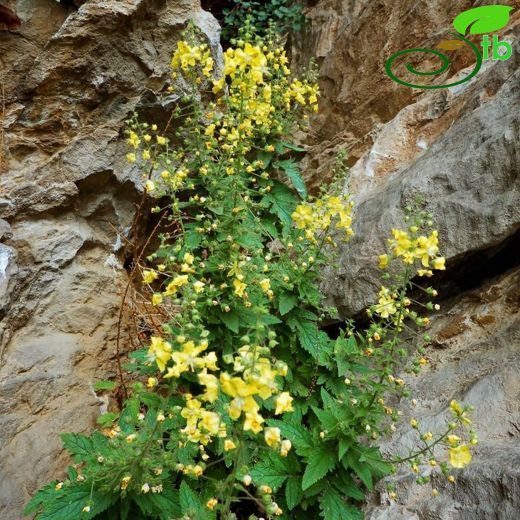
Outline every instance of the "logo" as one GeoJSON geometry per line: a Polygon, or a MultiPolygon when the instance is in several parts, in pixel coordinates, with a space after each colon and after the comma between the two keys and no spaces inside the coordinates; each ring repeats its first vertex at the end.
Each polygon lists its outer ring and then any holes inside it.
{"type": "Polygon", "coordinates": [[[385,63],[385,71],[391,79],[402,85],[414,88],[427,89],[436,89],[452,87],[469,81],[476,75],[482,66],[483,61],[491,59],[503,61],[509,59],[513,53],[511,43],[498,40],[498,35],[494,34],[491,39],[487,33],[497,31],[506,26],[509,20],[512,7],[503,5],[489,5],[470,9],[459,14],[453,21],[453,26],[457,32],[449,34],[457,39],[443,40],[436,47],[446,51],[454,51],[468,44],[477,59],[473,70],[463,79],[445,85],[424,85],[412,83],[398,78],[392,70],[395,60],[410,53],[425,53],[435,56],[441,60],[441,66],[435,70],[422,72],[409,63],[405,64],[406,69],[412,74],[419,76],[433,76],[441,74],[449,68],[449,57],[441,51],[427,48],[416,48],[399,51],[391,56],[385,63]],[[470,35],[479,35],[484,34],[481,44],[482,48],[482,54],[478,47],[467,38],[470,35]]]}

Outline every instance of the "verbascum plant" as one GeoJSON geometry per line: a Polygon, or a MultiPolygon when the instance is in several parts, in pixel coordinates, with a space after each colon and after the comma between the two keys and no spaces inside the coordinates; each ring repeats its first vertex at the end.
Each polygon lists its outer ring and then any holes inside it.
{"type": "MultiPolygon", "coordinates": [[[[400,414],[386,403],[389,396],[407,396],[406,383],[394,374],[407,358],[412,372],[427,362],[421,343],[429,340],[421,330],[429,324],[418,309],[434,310],[432,302],[406,296],[417,278],[444,268],[436,231],[427,230],[429,217],[420,211],[405,230],[393,230],[388,253],[378,257],[386,284],[380,289],[378,302],[369,309],[370,326],[356,331],[350,322],[335,340],[319,329],[319,322],[336,314],[324,306],[318,283],[320,271],[332,262],[338,244],[352,236],[350,198],[332,191],[315,198],[308,195],[296,164],[288,155],[299,148],[287,140],[317,107],[318,88],[312,80],[292,77],[285,52],[271,41],[247,37],[225,52],[222,77],[214,77],[215,62],[207,47],[191,29],[177,45],[172,61],[172,90],[182,90],[182,99],[165,128],[132,116],[128,124],[128,161],[142,169],[146,189],[166,223],[157,250],[148,256],[141,278],[161,321],[158,332],[148,338],[148,347],[130,353],[128,396],[120,413],[111,412],[99,418],[100,429],[91,435],[63,434],[63,442],[75,461],[65,480],[55,481],[39,491],[26,508],[40,520],[101,519],[310,519],[342,520],[362,517],[359,506],[375,479],[392,472],[396,463],[407,462],[415,473],[424,462],[437,464],[451,481],[451,467],[462,468],[471,458],[468,446],[477,439],[469,429],[468,409],[452,402],[453,416],[442,433],[422,432],[417,420],[411,425],[419,431],[417,451],[385,461],[377,447],[378,438],[394,429],[400,414]],[[401,335],[408,330],[420,339],[418,355],[405,353],[401,335]]],[[[431,287],[423,291],[427,299],[436,295],[431,287]]],[[[104,382],[100,386],[110,390],[116,383],[104,382]]],[[[420,474],[421,483],[430,477],[420,474]]]]}

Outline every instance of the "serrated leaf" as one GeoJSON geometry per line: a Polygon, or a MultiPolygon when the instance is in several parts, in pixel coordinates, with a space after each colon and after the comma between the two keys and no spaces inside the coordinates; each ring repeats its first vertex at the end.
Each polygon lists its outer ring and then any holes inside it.
{"type": "Polygon", "coordinates": [[[459,33],[465,35],[469,27],[469,34],[481,34],[493,32],[500,30],[508,24],[512,7],[504,5],[487,5],[473,8],[462,12],[453,20],[453,26],[459,33]]]}
{"type": "Polygon", "coordinates": [[[336,458],[334,450],[332,450],[330,446],[325,445],[318,448],[314,451],[309,458],[309,461],[304,473],[302,480],[302,489],[305,490],[323,478],[327,473],[333,469],[336,463],[336,458]]]}
{"type": "Polygon", "coordinates": [[[286,501],[288,509],[291,510],[295,508],[301,501],[304,495],[302,488],[301,478],[297,477],[289,477],[286,483],[285,492],[286,501]]]}
{"type": "Polygon", "coordinates": [[[355,474],[359,477],[368,490],[372,490],[373,486],[373,482],[371,469],[367,463],[359,462],[359,453],[352,451],[348,452],[342,460],[343,465],[345,469],[349,469],[353,470],[355,474]]]}
{"type": "Polygon", "coordinates": [[[227,313],[223,312],[219,314],[220,319],[226,326],[230,330],[235,333],[239,333],[240,321],[240,314],[236,311],[231,311],[227,313]]]}
{"type": "Polygon", "coordinates": [[[173,517],[180,517],[181,515],[180,496],[178,491],[170,489],[166,489],[161,493],[140,494],[135,502],[136,502],[143,513],[149,515],[157,516],[163,520],[168,520],[173,517]]]}
{"type": "Polygon", "coordinates": [[[74,518],[83,518],[90,520],[110,507],[117,499],[119,495],[113,494],[103,494],[95,490],[91,490],[91,485],[84,484],[70,488],[62,488],[61,492],[56,494],[49,500],[45,500],[41,502],[44,506],[43,510],[37,515],[38,520],[70,520],[74,518]],[[86,504],[89,504],[91,508],[90,512],[86,513],[82,511],[86,504]]]}
{"type": "Polygon", "coordinates": [[[294,187],[302,198],[306,198],[307,194],[306,186],[300,174],[299,168],[297,163],[291,160],[287,160],[283,161],[279,161],[276,166],[282,169],[291,182],[294,187]]]}
{"type": "Polygon", "coordinates": [[[76,461],[83,461],[87,457],[92,454],[93,448],[92,442],[90,438],[82,434],[70,433],[61,433],[61,439],[65,448],[68,450],[76,461]]]}
{"type": "Polygon", "coordinates": [[[111,391],[115,389],[117,387],[118,383],[113,381],[98,381],[92,384],[92,386],[95,391],[111,391]]]}
{"type": "Polygon", "coordinates": [[[181,514],[198,514],[202,506],[199,499],[198,495],[190,488],[186,481],[182,481],[180,486],[179,495],[180,502],[181,514]]]}
{"type": "Polygon", "coordinates": [[[281,183],[277,182],[271,192],[266,196],[271,204],[271,212],[277,216],[285,227],[290,227],[292,223],[292,214],[296,206],[296,200],[290,188],[281,183]]]}
{"type": "Polygon", "coordinates": [[[328,487],[320,498],[320,507],[324,520],[362,520],[362,512],[357,508],[348,504],[334,488],[328,487]]]}
{"type": "Polygon", "coordinates": [[[300,341],[302,348],[308,352],[315,360],[318,356],[319,351],[318,338],[318,329],[315,322],[307,321],[301,321],[296,323],[296,327],[298,332],[298,337],[300,341]]]}
{"type": "Polygon", "coordinates": [[[279,310],[281,315],[284,316],[295,307],[298,303],[298,298],[293,294],[287,293],[283,292],[285,293],[281,293],[279,300],[279,310]]]}
{"type": "Polygon", "coordinates": [[[267,455],[267,457],[256,464],[249,473],[256,485],[268,485],[275,491],[280,488],[283,483],[292,475],[297,467],[288,463],[288,459],[285,459],[272,452],[267,455]]]}
{"type": "Polygon", "coordinates": [[[343,437],[339,439],[338,448],[338,459],[341,461],[345,454],[352,446],[353,441],[344,437],[343,437]]]}
{"type": "Polygon", "coordinates": [[[281,144],[286,148],[295,151],[301,152],[305,152],[306,151],[305,148],[303,148],[292,143],[282,141],[281,144]]]}
{"type": "Polygon", "coordinates": [[[102,415],[96,418],[96,423],[100,426],[105,427],[109,427],[113,422],[117,420],[119,416],[118,414],[113,412],[109,412],[102,415]]]}
{"type": "Polygon", "coordinates": [[[268,420],[269,426],[276,427],[280,429],[282,436],[290,440],[296,448],[307,448],[311,446],[311,435],[303,426],[290,423],[280,420],[268,420]]]}

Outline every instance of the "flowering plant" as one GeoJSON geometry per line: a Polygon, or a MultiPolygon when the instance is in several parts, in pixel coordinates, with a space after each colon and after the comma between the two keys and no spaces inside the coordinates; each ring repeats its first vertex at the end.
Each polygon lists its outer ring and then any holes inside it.
{"type": "MultiPolygon", "coordinates": [[[[375,442],[398,421],[399,414],[385,402],[389,393],[406,395],[406,383],[393,375],[405,353],[400,344],[403,330],[427,326],[429,318],[421,317],[407,294],[414,276],[430,276],[433,269],[444,269],[436,231],[422,234],[428,220],[422,213],[406,231],[394,230],[389,243],[391,251],[379,259],[388,283],[380,290],[378,303],[369,309],[370,326],[358,332],[350,321],[335,340],[317,326],[335,311],[325,308],[318,286],[319,271],[330,262],[338,243],[352,235],[350,198],[333,192],[316,197],[308,196],[295,161],[287,156],[296,147],[285,140],[305,119],[307,110],[317,110],[317,87],[311,80],[292,78],[285,52],[269,41],[245,40],[225,52],[222,76],[214,77],[216,64],[207,46],[189,31],[172,56],[172,76],[183,97],[164,129],[132,117],[128,127],[129,160],[144,172],[146,189],[158,204],[153,208],[167,223],[141,274],[159,321],[145,348],[130,353],[132,384],[124,383],[128,395],[120,413],[111,412],[99,418],[101,429],[90,436],[66,433],[62,437],[76,464],[69,469],[67,479],[45,486],[28,504],[27,513],[37,511],[38,520],[101,519],[156,519],[323,518],[332,520],[362,517],[358,505],[375,479],[392,471],[394,462],[407,461],[417,467],[424,453],[432,459],[437,446],[449,445],[451,466],[460,467],[469,462],[469,451],[462,437],[468,411],[454,403],[455,419],[438,438],[422,434],[426,448],[390,463],[382,457],[375,442]]],[[[411,358],[412,371],[427,361],[421,354],[411,358]]],[[[111,389],[116,383],[104,382],[101,387],[111,389]]]]}

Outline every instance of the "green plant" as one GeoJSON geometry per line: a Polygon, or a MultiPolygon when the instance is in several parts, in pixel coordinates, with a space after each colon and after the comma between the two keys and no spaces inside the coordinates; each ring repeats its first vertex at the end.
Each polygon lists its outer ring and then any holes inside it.
{"type": "Polygon", "coordinates": [[[264,36],[271,30],[282,35],[290,31],[297,32],[301,29],[305,19],[302,13],[302,6],[300,2],[291,0],[268,0],[264,2],[253,0],[233,0],[234,7],[230,9],[224,9],[222,13],[224,17],[223,31],[222,33],[224,40],[228,41],[239,33],[241,28],[250,25],[257,34],[264,36]]]}
{"type": "MultiPolygon", "coordinates": [[[[429,216],[421,211],[405,231],[393,230],[389,253],[378,258],[385,281],[376,304],[369,309],[370,325],[358,332],[350,322],[335,340],[319,329],[320,321],[336,314],[325,306],[318,285],[320,270],[330,263],[339,242],[349,238],[351,231],[351,203],[332,186],[317,197],[309,196],[296,164],[286,153],[298,149],[286,139],[317,105],[317,87],[309,81],[291,77],[285,52],[251,37],[226,51],[223,77],[212,78],[214,62],[208,49],[191,30],[178,45],[172,60],[174,88],[183,90],[182,102],[164,129],[132,117],[128,128],[129,162],[140,165],[148,192],[158,201],[154,210],[168,222],[156,251],[148,256],[142,275],[155,310],[148,347],[131,353],[129,393],[121,413],[109,413],[99,417],[100,430],[91,435],[65,434],[61,437],[76,464],[69,469],[67,478],[44,487],[28,504],[26,513],[37,512],[37,520],[104,519],[189,519],[284,518],[337,520],[362,518],[358,505],[377,478],[392,472],[395,463],[408,462],[413,470],[425,460],[435,461],[450,478],[448,462],[440,460],[439,447],[448,447],[452,467],[463,467],[471,458],[465,436],[468,410],[453,402],[453,418],[443,433],[421,432],[418,450],[389,462],[382,457],[376,443],[400,417],[387,403],[388,395],[406,396],[406,384],[394,374],[407,358],[413,373],[425,362],[423,346],[411,358],[402,345],[402,335],[427,327],[428,319],[419,315],[416,308],[434,309],[431,301],[413,302],[407,294],[416,275],[430,277],[433,269],[444,269],[436,232],[427,231],[429,216]]],[[[96,388],[111,391],[117,383],[103,381],[96,388]]],[[[345,157],[340,157],[335,167],[340,172],[345,157]]],[[[424,292],[429,299],[436,292],[429,287],[424,292]]]]}

